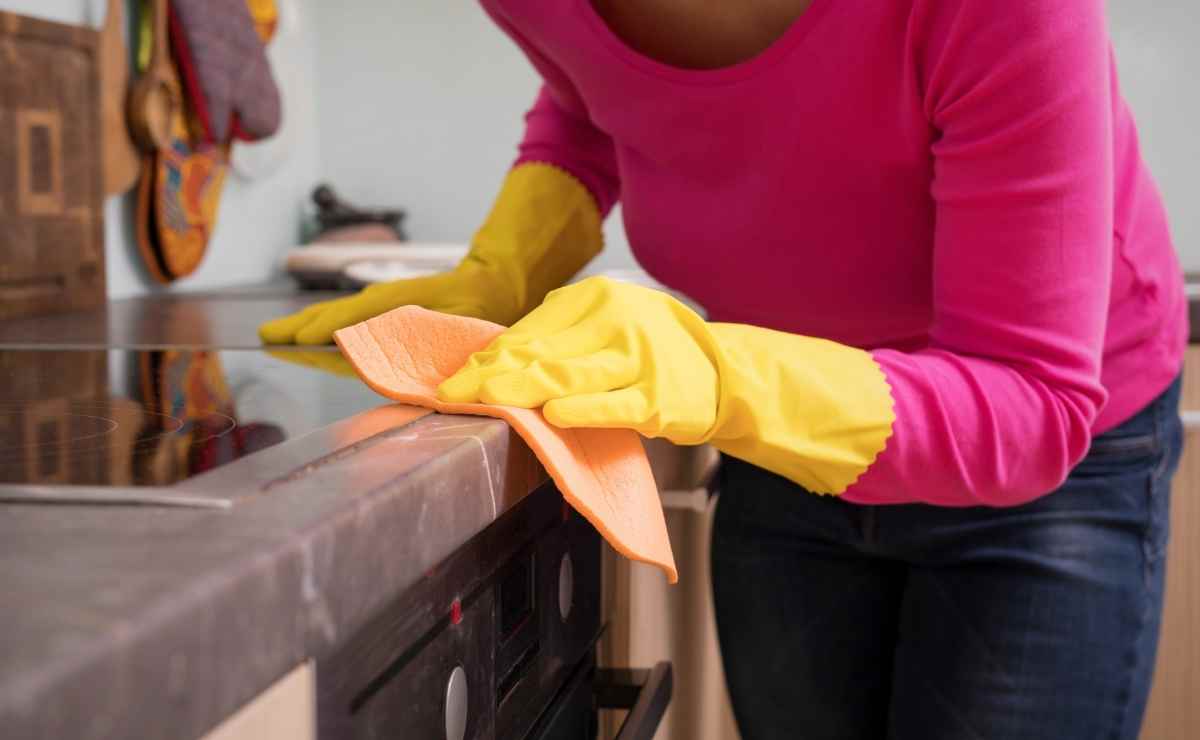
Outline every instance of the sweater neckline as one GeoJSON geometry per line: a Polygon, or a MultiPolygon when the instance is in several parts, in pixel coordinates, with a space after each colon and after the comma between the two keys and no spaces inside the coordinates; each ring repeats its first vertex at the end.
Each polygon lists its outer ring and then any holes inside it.
{"type": "Polygon", "coordinates": [[[809,33],[829,8],[832,0],[814,0],[808,8],[791,23],[781,36],[756,55],[735,64],[711,69],[697,69],[680,67],[659,61],[636,50],[619,37],[595,8],[590,0],[575,0],[589,27],[612,53],[630,66],[642,72],[678,83],[703,85],[722,84],[743,80],[772,65],[788,55],[809,33]]]}

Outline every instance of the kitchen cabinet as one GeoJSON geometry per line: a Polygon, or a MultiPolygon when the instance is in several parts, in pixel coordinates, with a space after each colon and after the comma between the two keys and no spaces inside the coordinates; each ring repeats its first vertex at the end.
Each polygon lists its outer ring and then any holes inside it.
{"type": "MultiPolygon", "coordinates": [[[[602,610],[609,627],[600,645],[601,665],[644,665],[667,660],[676,668],[673,698],[655,740],[735,740],[739,737],[727,694],[716,634],[710,586],[708,549],[714,510],[706,486],[715,471],[718,453],[710,447],[677,447],[657,438],[644,442],[663,501],[667,526],[679,571],[679,583],[669,586],[658,569],[627,560],[606,548],[603,565],[602,610]]],[[[611,712],[601,716],[601,739],[615,738],[624,714],[611,712]]]]}
{"type": "Polygon", "coordinates": [[[200,740],[316,740],[315,672],[311,661],[306,661],[249,702],[207,734],[200,740]]]}
{"type": "Polygon", "coordinates": [[[1188,347],[1181,407],[1185,422],[1185,445],[1181,465],[1174,484],[1171,511],[1171,540],[1168,548],[1166,599],[1154,683],[1141,736],[1142,740],[1193,740],[1200,737],[1200,501],[1196,498],[1200,490],[1200,345],[1188,347]]]}

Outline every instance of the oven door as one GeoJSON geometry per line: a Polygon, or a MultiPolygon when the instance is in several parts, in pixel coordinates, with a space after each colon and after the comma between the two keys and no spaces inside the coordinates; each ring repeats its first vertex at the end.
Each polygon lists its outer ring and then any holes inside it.
{"type": "Polygon", "coordinates": [[[652,738],[671,695],[671,672],[666,663],[649,671],[616,671],[596,668],[596,643],[602,631],[600,596],[601,539],[595,529],[548,484],[529,496],[419,580],[373,620],[317,662],[318,723],[321,740],[411,737],[457,740],[525,740],[529,738],[596,738],[597,712],[606,708],[631,710],[620,739],[652,738]]]}
{"type": "Polygon", "coordinates": [[[615,736],[615,740],[651,740],[657,731],[670,700],[672,691],[672,669],[669,663],[663,662],[648,670],[596,669],[594,661],[590,660],[580,667],[564,688],[562,694],[547,711],[528,736],[528,740],[591,740],[598,737],[597,710],[625,710],[629,713],[615,736]]]}

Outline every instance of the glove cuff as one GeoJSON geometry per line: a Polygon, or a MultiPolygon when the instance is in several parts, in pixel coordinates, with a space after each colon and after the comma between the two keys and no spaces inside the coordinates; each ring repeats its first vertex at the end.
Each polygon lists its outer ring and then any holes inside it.
{"type": "Polygon", "coordinates": [[[541,303],[547,293],[565,284],[603,248],[602,219],[596,201],[582,183],[562,169],[545,163],[523,163],[509,172],[488,218],[476,234],[462,266],[480,268],[495,281],[498,305],[495,320],[509,325],[541,303]]]}
{"type": "Polygon", "coordinates": [[[720,450],[781,475],[818,494],[844,494],[878,458],[892,436],[895,419],[893,392],[882,369],[868,352],[834,342],[739,324],[710,324],[711,331],[719,348],[720,401],[711,441],[720,450]]]}

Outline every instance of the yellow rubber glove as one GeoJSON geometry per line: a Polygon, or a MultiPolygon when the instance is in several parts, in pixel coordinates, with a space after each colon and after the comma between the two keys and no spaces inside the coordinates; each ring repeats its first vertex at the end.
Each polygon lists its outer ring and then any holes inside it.
{"type": "Polygon", "coordinates": [[[549,291],[563,285],[602,249],[601,215],[592,196],[576,179],[556,167],[535,162],[516,167],[508,175],[487,221],[474,237],[470,252],[454,270],[431,276],[372,285],[353,296],[314,304],[295,314],[263,324],[258,331],[264,344],[330,344],[334,332],[403,305],[416,305],[443,312],[486,319],[507,326],[538,305],[549,291]]]}
{"type": "Polygon", "coordinates": [[[869,353],[837,343],[745,325],[710,323],[664,292],[596,277],[549,293],[544,303],[508,330],[439,387],[439,397],[450,402],[481,402],[530,408],[541,407],[547,420],[560,427],[631,428],[649,437],[663,437],[677,444],[712,443],[716,448],[784,476],[817,493],[841,494],[871,465],[890,437],[894,418],[892,396],[884,375],[869,353]]]}

